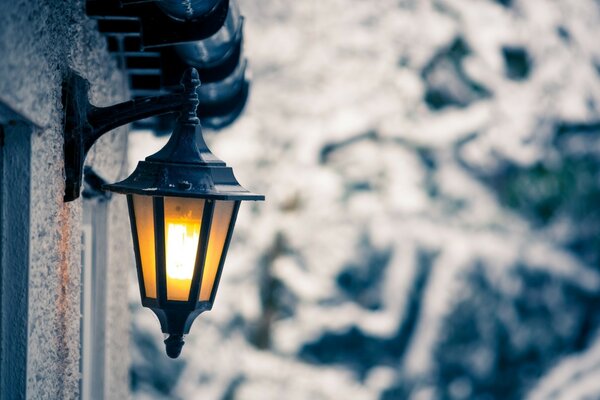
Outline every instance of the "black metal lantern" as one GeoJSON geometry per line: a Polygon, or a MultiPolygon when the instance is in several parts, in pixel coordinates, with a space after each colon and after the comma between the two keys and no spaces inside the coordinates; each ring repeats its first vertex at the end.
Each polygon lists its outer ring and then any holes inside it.
{"type": "Polygon", "coordinates": [[[264,200],[264,196],[248,192],[235,179],[232,169],[212,154],[205,143],[196,111],[199,102],[197,91],[200,82],[197,70],[190,68],[184,74],[181,82],[183,92],[134,100],[103,108],[90,105],[88,98],[89,83],[75,73],[69,74],[63,88],[63,102],[65,109],[64,149],[65,175],[65,202],[78,198],[80,192],[86,154],[97,140],[111,129],[139,119],[175,111],[181,111],[174,130],[166,145],[159,151],[142,161],[128,178],[119,183],[103,185],[103,189],[127,195],[139,284],[143,306],[150,308],[158,317],[163,333],[170,335],[165,341],[167,353],[173,359],[180,354],[183,344],[183,335],[188,333],[195,318],[201,313],[212,308],[240,204],[245,200],[264,200]]]}
{"type": "MultiPolygon", "coordinates": [[[[178,356],[184,343],[183,336],[188,333],[195,318],[201,313],[212,308],[240,203],[244,200],[264,200],[264,196],[251,193],[241,187],[235,178],[232,169],[212,154],[205,143],[196,113],[198,99],[195,90],[189,93],[187,102],[177,121],[175,129],[167,144],[159,151],[140,162],[134,172],[125,181],[103,186],[108,190],[127,195],[141,297],[143,306],[150,308],[158,317],[163,333],[170,335],[165,341],[167,353],[172,359],[178,356]]],[[[196,70],[190,69],[183,80],[196,87],[200,84],[196,70]]]]}

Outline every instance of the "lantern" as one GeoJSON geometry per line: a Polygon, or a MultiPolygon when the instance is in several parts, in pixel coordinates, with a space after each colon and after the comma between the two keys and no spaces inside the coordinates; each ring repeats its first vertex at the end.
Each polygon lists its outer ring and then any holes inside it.
{"type": "MultiPolygon", "coordinates": [[[[195,318],[201,313],[212,308],[241,201],[249,200],[264,200],[264,196],[250,193],[237,182],[231,168],[212,154],[205,143],[196,113],[198,95],[194,91],[189,94],[169,141],[161,150],[142,161],[128,178],[120,182],[103,186],[108,190],[127,195],[139,287],[143,306],[151,309],[159,319],[162,332],[169,335],[165,341],[167,354],[173,358],[178,357],[184,344],[183,336],[189,332],[195,318]]],[[[191,68],[184,79],[195,87],[199,85],[198,73],[191,68]]]]}

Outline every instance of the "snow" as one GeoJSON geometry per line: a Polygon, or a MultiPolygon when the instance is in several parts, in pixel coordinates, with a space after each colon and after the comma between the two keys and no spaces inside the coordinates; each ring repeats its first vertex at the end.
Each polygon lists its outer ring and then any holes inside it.
{"type": "MultiPolygon", "coordinates": [[[[492,0],[302,1],[240,1],[246,20],[245,51],[253,71],[250,100],[245,112],[231,128],[205,134],[212,151],[232,167],[243,186],[267,197],[264,203],[242,205],[214,309],[198,318],[185,342],[179,375],[173,371],[171,388],[157,390],[160,370],[134,387],[134,398],[160,397],[265,399],[486,398],[549,398],[574,399],[600,395],[595,378],[598,348],[593,339],[598,322],[590,319],[600,291],[600,275],[592,262],[595,218],[589,206],[598,183],[590,168],[588,184],[559,189],[589,170],[566,168],[586,149],[598,148],[589,136],[574,134],[569,146],[558,145],[558,127],[564,123],[592,124],[600,119],[600,80],[598,76],[600,11],[596,1],[513,0],[509,7],[492,0]],[[508,76],[504,47],[523,48],[527,57],[515,76],[508,76]],[[535,172],[540,165],[554,173],[548,177],[535,172]],[[547,198],[558,211],[546,216],[547,198]],[[432,93],[439,97],[437,105],[424,99],[432,93]],[[561,168],[574,175],[562,181],[561,168]],[[591,250],[577,250],[578,239],[591,250]]],[[[153,313],[138,306],[135,298],[134,338],[147,331],[156,341],[156,359],[165,358],[153,313]]],[[[157,150],[165,139],[157,139],[147,132],[135,132],[131,138],[131,165],[157,150]]],[[[152,361],[134,357],[133,372],[152,361]]]]}

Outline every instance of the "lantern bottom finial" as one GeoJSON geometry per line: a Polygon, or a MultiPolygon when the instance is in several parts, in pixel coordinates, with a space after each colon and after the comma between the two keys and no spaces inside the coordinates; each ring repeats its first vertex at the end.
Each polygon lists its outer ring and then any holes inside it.
{"type": "Polygon", "coordinates": [[[166,346],[166,351],[167,355],[171,358],[176,358],[180,355],[182,348],[184,344],[183,335],[179,334],[170,334],[168,338],[164,342],[166,346]]]}

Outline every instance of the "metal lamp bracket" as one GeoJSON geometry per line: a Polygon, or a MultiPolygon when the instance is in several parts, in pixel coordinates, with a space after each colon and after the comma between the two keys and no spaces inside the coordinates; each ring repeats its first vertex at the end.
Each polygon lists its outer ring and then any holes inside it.
{"type": "Polygon", "coordinates": [[[181,82],[183,92],[133,100],[106,107],[97,107],[90,104],[88,95],[90,83],[71,69],[63,83],[62,100],[65,112],[64,129],[64,148],[65,186],[64,202],[69,202],[79,197],[82,183],[85,157],[94,143],[103,135],[111,130],[131,122],[150,117],[180,110],[192,101],[197,101],[196,89],[200,84],[197,71],[189,68],[184,74],[181,82]]]}

